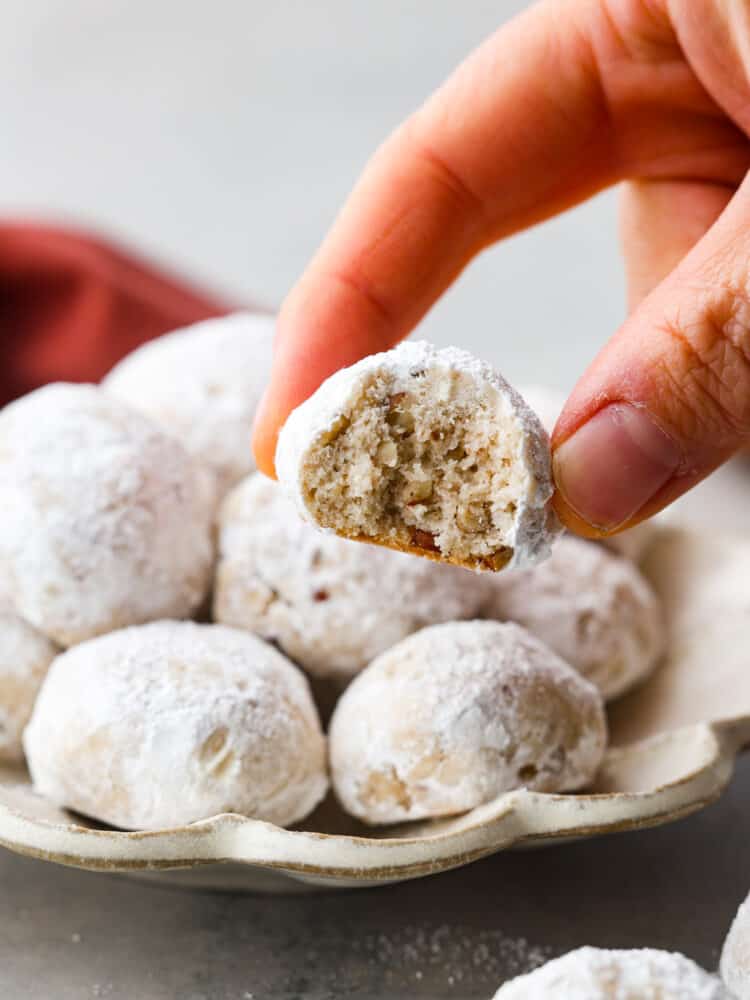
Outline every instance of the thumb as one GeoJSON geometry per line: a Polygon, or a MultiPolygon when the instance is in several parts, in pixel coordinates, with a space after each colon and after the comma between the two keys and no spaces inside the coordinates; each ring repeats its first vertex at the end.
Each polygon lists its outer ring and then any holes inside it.
{"type": "Polygon", "coordinates": [[[573,530],[586,535],[605,535],[653,515],[705,477],[750,439],[750,184],[746,179],[718,220],[666,279],[641,303],[579,381],[558,422],[553,437],[554,470],[557,487],[556,506],[561,519],[573,530]]]}

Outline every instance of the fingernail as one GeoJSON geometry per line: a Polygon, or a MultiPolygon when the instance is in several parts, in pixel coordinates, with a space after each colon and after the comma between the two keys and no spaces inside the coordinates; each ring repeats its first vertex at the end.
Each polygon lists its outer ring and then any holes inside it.
{"type": "Polygon", "coordinates": [[[604,530],[613,530],[634,516],[661,488],[673,476],[681,461],[681,450],[669,436],[657,426],[644,408],[625,403],[609,404],[597,413],[556,450],[554,456],[554,470],[557,486],[566,503],[582,518],[594,527],[604,530]]]}

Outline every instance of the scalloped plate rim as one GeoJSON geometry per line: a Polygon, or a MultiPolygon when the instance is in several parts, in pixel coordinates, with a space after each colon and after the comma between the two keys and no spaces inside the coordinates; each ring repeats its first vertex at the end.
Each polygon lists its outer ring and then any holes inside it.
{"type": "Polygon", "coordinates": [[[705,738],[709,752],[696,769],[646,793],[622,792],[569,795],[533,793],[525,789],[514,790],[471,812],[478,819],[466,827],[425,836],[378,838],[288,830],[235,814],[222,814],[184,827],[155,831],[110,831],[29,819],[0,804],[0,845],[12,851],[73,867],[106,872],[150,871],[232,863],[278,871],[298,879],[370,884],[406,879],[453,868],[503,849],[525,844],[585,837],[668,823],[703,808],[718,797],[731,779],[735,758],[750,729],[750,715],[719,722],[699,723],[610,751],[607,759],[615,761],[665,739],[705,738]]]}

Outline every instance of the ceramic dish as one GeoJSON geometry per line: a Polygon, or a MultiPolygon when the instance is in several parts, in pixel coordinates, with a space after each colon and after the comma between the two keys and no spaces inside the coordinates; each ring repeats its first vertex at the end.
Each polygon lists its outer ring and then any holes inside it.
{"type": "Polygon", "coordinates": [[[23,769],[0,769],[0,844],[15,851],[65,865],[110,872],[124,872],[202,887],[288,892],[311,887],[350,888],[405,880],[454,868],[511,846],[551,842],[668,823],[703,807],[719,795],[731,777],[735,756],[750,739],[750,669],[747,637],[750,620],[750,542],[711,538],[685,529],[662,528],[650,548],[642,566],[664,600],[670,635],[669,649],[663,665],[648,683],[613,706],[610,712],[612,745],[594,787],[579,795],[549,795],[517,790],[457,818],[373,831],[344,816],[330,799],[298,829],[287,830],[235,815],[222,815],[184,827],[152,832],[122,832],[95,825],[51,805],[35,794],[23,769]]]}

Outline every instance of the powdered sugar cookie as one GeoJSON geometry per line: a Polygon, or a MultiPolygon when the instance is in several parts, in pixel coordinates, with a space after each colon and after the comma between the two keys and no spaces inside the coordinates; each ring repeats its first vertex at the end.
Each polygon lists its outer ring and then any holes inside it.
{"type": "Polygon", "coordinates": [[[213,555],[211,533],[212,503],[198,469],[179,443],[113,397],[92,386],[58,384],[43,388],[6,407],[0,414],[0,564],[5,574],[8,599],[18,614],[60,645],[68,645],[121,626],[167,616],[186,617],[200,604],[209,585],[213,555]]]}
{"type": "Polygon", "coordinates": [[[585,947],[571,952],[503,985],[495,995],[494,1000],[593,1000],[732,1000],[718,979],[681,954],[650,949],[608,950],[585,947]]]}
{"type": "Polygon", "coordinates": [[[334,789],[344,809],[370,824],[387,823],[461,813],[520,786],[546,792],[578,789],[590,781],[600,764],[606,743],[606,720],[598,691],[538,640],[517,625],[474,621],[432,626],[410,636],[380,656],[353,681],[339,700],[330,725],[330,756],[334,789]]]}
{"type": "Polygon", "coordinates": [[[20,761],[23,757],[21,738],[23,730],[31,714],[35,699],[50,664],[58,651],[52,643],[11,611],[0,599],[0,761],[20,761]]]}
{"type": "Polygon", "coordinates": [[[188,622],[160,622],[123,630],[83,643],[54,660],[23,738],[35,789],[55,802],[122,828],[153,829],[181,825],[224,812],[235,812],[284,826],[306,816],[326,793],[325,741],[305,677],[287,659],[257,637],[234,629],[188,622]]]}
{"type": "Polygon", "coordinates": [[[472,568],[498,570],[507,565],[521,565],[544,557],[558,526],[548,502],[552,493],[548,440],[542,426],[517,393],[490,366],[455,348],[440,350],[424,342],[406,342],[390,352],[374,355],[334,374],[289,417],[280,435],[276,456],[277,474],[304,517],[345,537],[371,542],[472,568]]]}
{"type": "Polygon", "coordinates": [[[257,405],[270,373],[275,317],[242,312],[192,325],[147,343],[121,361],[102,382],[105,389],[149,417],[163,429],[177,436],[189,452],[215,473],[219,498],[255,468],[250,446],[251,427],[257,405]]]}
{"type": "Polygon", "coordinates": [[[217,621],[248,629],[276,643],[311,674],[347,680],[380,653],[419,628],[436,622],[477,616],[485,593],[477,574],[321,533],[302,520],[279,486],[259,474],[250,477],[225,500],[220,516],[220,557],[215,585],[214,616],[217,621]]]}
{"type": "Polygon", "coordinates": [[[737,1000],[750,1000],[750,896],[739,907],[723,946],[720,967],[720,972],[725,984],[737,1000]]]}
{"type": "Polygon", "coordinates": [[[595,544],[567,535],[556,542],[549,559],[537,566],[500,575],[487,581],[487,601],[484,612],[487,617],[518,622],[537,636],[597,687],[605,699],[617,697],[649,675],[656,666],[665,647],[666,630],[658,597],[645,579],[631,563],[595,544]]]}

